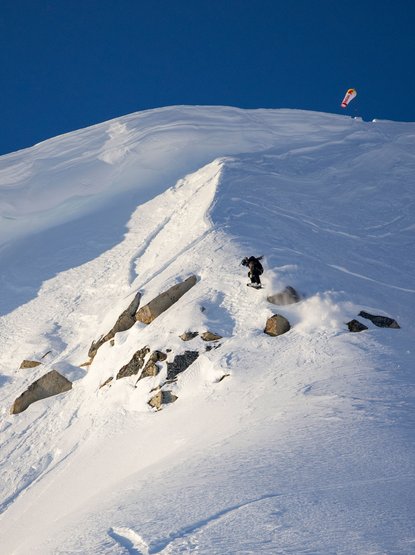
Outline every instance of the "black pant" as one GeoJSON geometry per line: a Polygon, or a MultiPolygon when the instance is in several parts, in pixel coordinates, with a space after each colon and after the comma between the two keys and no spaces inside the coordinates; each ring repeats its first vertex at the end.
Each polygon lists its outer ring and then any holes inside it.
{"type": "Polygon", "coordinates": [[[254,269],[249,272],[249,276],[252,284],[262,285],[261,284],[259,271],[255,269],[254,269]]]}

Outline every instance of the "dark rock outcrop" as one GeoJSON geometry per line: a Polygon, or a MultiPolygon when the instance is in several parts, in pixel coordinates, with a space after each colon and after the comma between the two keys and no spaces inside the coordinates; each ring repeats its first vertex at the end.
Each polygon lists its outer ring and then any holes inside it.
{"type": "Polygon", "coordinates": [[[266,326],[263,332],[271,336],[278,336],[283,334],[289,331],[291,327],[290,324],[286,318],[278,314],[275,314],[266,321],[266,326]]]}
{"type": "Polygon", "coordinates": [[[364,317],[362,318],[368,319],[375,325],[379,327],[383,327],[399,329],[400,327],[396,320],[386,316],[372,315],[364,311],[359,312],[359,316],[364,317]]]}
{"type": "Polygon", "coordinates": [[[176,376],[186,370],[199,356],[199,351],[185,351],[184,353],[176,356],[173,361],[167,364],[167,380],[175,380],[176,376]]]}
{"type": "Polygon", "coordinates": [[[207,342],[221,340],[222,338],[223,337],[210,331],[207,331],[201,334],[202,341],[203,340],[207,342]]]}
{"type": "Polygon", "coordinates": [[[130,362],[121,368],[117,374],[116,379],[119,379],[138,374],[142,370],[138,381],[146,377],[155,376],[160,372],[157,362],[166,360],[167,356],[165,353],[156,350],[151,354],[146,363],[145,362],[146,357],[150,351],[149,347],[146,346],[135,353],[130,362]]]}
{"type": "Polygon", "coordinates": [[[27,359],[23,360],[19,368],[20,369],[30,369],[38,366],[42,364],[42,363],[37,361],[31,360],[25,360],[27,359]]]}
{"type": "Polygon", "coordinates": [[[155,298],[146,305],[139,309],[136,314],[136,320],[149,325],[151,322],[175,303],[196,284],[197,280],[196,276],[192,275],[184,281],[175,285],[155,298]]]}
{"type": "Polygon", "coordinates": [[[368,329],[369,328],[357,320],[355,319],[354,319],[347,323],[348,328],[350,332],[360,332],[368,329]]]}
{"type": "Polygon", "coordinates": [[[116,378],[117,380],[123,378],[133,375],[135,375],[144,367],[145,358],[150,351],[150,349],[147,345],[134,354],[131,360],[118,371],[116,378]]]}
{"type": "Polygon", "coordinates": [[[221,345],[221,343],[216,343],[216,342],[212,345],[213,344],[206,345],[205,350],[207,351],[211,351],[211,350],[219,348],[221,345]]]}
{"type": "Polygon", "coordinates": [[[267,297],[267,301],[273,304],[278,305],[287,305],[296,303],[300,301],[300,296],[294,288],[288,285],[283,291],[267,297]]]}
{"type": "Polygon", "coordinates": [[[121,313],[113,327],[107,334],[96,341],[93,341],[87,355],[92,359],[94,358],[99,348],[106,342],[112,339],[116,333],[128,330],[134,325],[136,321],[135,316],[139,306],[141,298],[141,293],[137,292],[133,300],[127,308],[121,313]]]}
{"type": "Polygon", "coordinates": [[[11,414],[16,414],[25,410],[28,406],[37,401],[46,398],[68,391],[72,388],[72,383],[55,370],[52,370],[31,384],[28,389],[24,392],[15,400],[11,409],[11,414]]]}

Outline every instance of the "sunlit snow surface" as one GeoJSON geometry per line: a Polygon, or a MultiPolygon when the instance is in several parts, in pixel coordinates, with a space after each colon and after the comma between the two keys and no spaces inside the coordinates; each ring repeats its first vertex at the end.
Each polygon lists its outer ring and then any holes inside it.
{"type": "Polygon", "coordinates": [[[0,513],[0,555],[199,553],[209,555],[244,554],[410,554],[415,552],[414,437],[415,191],[415,124],[359,120],[333,115],[291,110],[242,110],[220,107],[173,107],[134,114],[60,137],[0,158],[0,513]],[[165,378],[165,372],[137,383],[134,376],[99,389],[144,345],[176,354],[190,348],[202,351],[199,359],[172,385],[179,400],[156,413],[148,407],[149,391],[165,378]],[[148,327],[138,324],[101,348],[89,370],[81,367],[92,341],[108,331],[139,289],[143,294],[142,304],[192,273],[198,275],[198,285],[148,327]],[[53,367],[75,383],[72,392],[33,404],[19,416],[8,414],[13,400],[35,380],[53,367]],[[359,317],[370,329],[353,335],[345,325],[362,311],[391,316],[401,324],[400,330],[378,328],[359,317]],[[264,290],[249,289],[242,257],[264,254],[264,290]],[[219,348],[207,351],[200,337],[184,344],[178,336],[186,330],[208,330],[224,335],[219,348]],[[267,303],[266,296],[292,285],[304,296],[300,303],[280,308],[267,303]],[[286,316],[293,329],[276,339],[262,333],[267,318],[275,312],[286,316]],[[23,358],[38,359],[48,352],[42,367],[18,370],[23,358]]]}

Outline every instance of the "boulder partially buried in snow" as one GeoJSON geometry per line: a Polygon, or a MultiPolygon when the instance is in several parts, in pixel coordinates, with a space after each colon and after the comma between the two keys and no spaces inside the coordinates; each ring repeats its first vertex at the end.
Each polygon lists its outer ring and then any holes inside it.
{"type": "Polygon", "coordinates": [[[114,337],[116,333],[128,330],[135,324],[136,320],[135,316],[139,306],[141,298],[141,293],[137,292],[133,300],[127,308],[121,313],[113,327],[106,335],[101,337],[99,340],[92,342],[88,355],[90,359],[94,358],[100,346],[114,337]]]}
{"type": "Polygon", "coordinates": [[[368,319],[375,325],[379,327],[383,327],[399,329],[400,327],[396,320],[386,316],[377,315],[373,315],[368,313],[364,311],[359,312],[359,316],[364,317],[362,318],[368,319]]]}
{"type": "Polygon", "coordinates": [[[153,377],[159,374],[160,369],[157,363],[166,360],[167,356],[166,354],[160,351],[155,351],[150,355],[149,359],[143,369],[140,376],[140,380],[147,377],[153,377]]]}
{"type": "Polygon", "coordinates": [[[136,375],[143,368],[147,354],[151,351],[148,345],[137,351],[129,362],[121,368],[117,374],[116,378],[117,380],[123,378],[133,375],[136,375]]]}
{"type": "Polygon", "coordinates": [[[283,291],[267,297],[267,301],[273,304],[280,305],[287,305],[296,303],[300,301],[300,296],[294,288],[288,285],[283,291]]]}
{"type": "Polygon", "coordinates": [[[289,331],[291,327],[290,324],[286,318],[278,314],[275,314],[266,321],[266,326],[263,332],[271,336],[278,336],[283,334],[289,331]]]}
{"type": "Polygon", "coordinates": [[[157,410],[161,410],[162,406],[168,404],[175,402],[179,398],[170,391],[159,390],[150,400],[148,403],[151,407],[157,410]]]}
{"type": "Polygon", "coordinates": [[[167,380],[174,380],[178,374],[186,370],[199,356],[199,351],[186,351],[182,354],[176,355],[173,361],[167,363],[167,380]]]}
{"type": "Polygon", "coordinates": [[[368,329],[369,328],[357,320],[355,318],[347,323],[348,328],[350,332],[360,332],[368,329]]]}
{"type": "Polygon", "coordinates": [[[31,384],[28,389],[24,392],[15,400],[11,409],[11,414],[16,414],[25,410],[28,406],[37,401],[46,398],[68,391],[72,388],[72,383],[54,369],[31,384]]]}
{"type": "Polygon", "coordinates": [[[189,341],[193,339],[199,335],[199,333],[197,332],[187,331],[185,332],[179,336],[182,341],[189,341]]]}
{"type": "Polygon", "coordinates": [[[38,366],[42,364],[42,363],[37,361],[31,360],[25,360],[27,359],[23,360],[19,368],[20,369],[30,369],[38,366]]]}
{"type": "Polygon", "coordinates": [[[155,298],[146,305],[139,309],[136,315],[136,320],[146,324],[149,324],[161,314],[169,308],[175,303],[188,291],[196,284],[197,280],[196,276],[192,275],[184,281],[175,285],[155,298]]]}
{"type": "Polygon", "coordinates": [[[217,334],[210,331],[207,331],[201,334],[201,336],[202,340],[207,341],[205,342],[216,341],[222,339],[222,336],[217,334]]]}
{"type": "Polygon", "coordinates": [[[120,369],[116,377],[116,380],[137,374],[142,370],[139,378],[140,380],[146,377],[155,376],[159,373],[160,369],[157,364],[158,362],[166,360],[167,356],[165,353],[156,350],[151,354],[146,363],[145,360],[150,350],[148,346],[146,346],[136,352],[128,363],[120,369]]]}

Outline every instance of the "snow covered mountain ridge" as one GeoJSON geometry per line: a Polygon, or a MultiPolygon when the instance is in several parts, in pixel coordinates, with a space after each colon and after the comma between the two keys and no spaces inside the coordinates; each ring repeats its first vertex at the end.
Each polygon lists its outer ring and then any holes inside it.
{"type": "Polygon", "coordinates": [[[1,464],[0,535],[5,554],[98,553],[408,553],[413,552],[414,473],[413,412],[414,213],[415,123],[366,122],[340,116],[292,110],[243,110],[221,107],[172,107],[134,114],[50,140],[23,151],[0,157],[0,334],[1,464]],[[142,293],[141,305],[193,274],[198,283],[149,326],[138,323],[102,346],[88,369],[82,366],[92,341],[107,333],[138,291],[142,293]],[[74,383],[70,392],[34,403],[18,416],[8,414],[14,399],[34,381],[53,368],[74,383]],[[148,406],[149,394],[166,379],[167,363],[188,349],[199,352],[197,358],[171,387],[178,400],[157,413],[148,406]],[[101,386],[146,345],[169,355],[159,374],[138,381],[135,375],[101,386]],[[264,255],[264,290],[247,289],[243,256],[264,255]],[[277,308],[266,299],[289,284],[301,293],[301,302],[277,308]],[[291,331],[276,338],[263,333],[267,318],[278,312],[290,321],[291,331]],[[396,318],[402,329],[379,328],[357,316],[361,310],[396,318]],[[220,345],[208,350],[200,335],[185,343],[179,336],[186,331],[220,333],[220,345]],[[362,333],[349,333],[346,323],[357,317],[370,328],[362,333]],[[18,369],[25,357],[43,362],[33,369],[18,369]]]}

